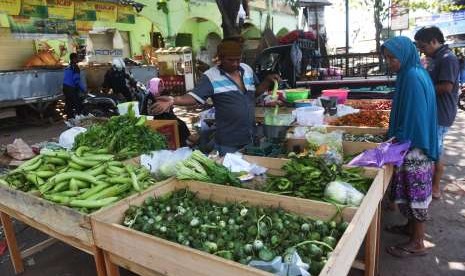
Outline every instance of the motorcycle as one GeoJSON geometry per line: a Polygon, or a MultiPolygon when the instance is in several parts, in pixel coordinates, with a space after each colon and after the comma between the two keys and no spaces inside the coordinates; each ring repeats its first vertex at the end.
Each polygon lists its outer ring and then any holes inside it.
{"type": "MultiPolygon", "coordinates": [[[[91,114],[97,117],[108,117],[120,115],[117,106],[117,105],[126,101],[118,95],[100,92],[99,93],[88,93],[82,101],[84,112],[86,114],[91,114]]],[[[151,95],[145,86],[145,85],[140,82],[136,82],[136,84],[131,90],[132,98],[139,103],[139,108],[140,114],[147,115],[149,102],[151,95]]]]}
{"type": "Polygon", "coordinates": [[[461,91],[459,95],[458,103],[458,107],[462,110],[465,111],[465,87],[464,85],[461,89],[461,91]]]}

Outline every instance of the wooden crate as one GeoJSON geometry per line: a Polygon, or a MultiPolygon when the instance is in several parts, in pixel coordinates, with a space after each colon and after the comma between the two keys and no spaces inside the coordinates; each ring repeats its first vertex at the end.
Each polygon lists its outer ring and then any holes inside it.
{"type": "Polygon", "coordinates": [[[168,144],[168,148],[171,149],[176,149],[180,147],[180,137],[179,133],[178,122],[175,120],[147,120],[146,125],[150,127],[152,129],[157,131],[166,136],[168,144]]]}
{"type": "MultiPolygon", "coordinates": [[[[11,216],[46,234],[69,245],[94,256],[97,267],[97,275],[102,276],[106,275],[105,271],[102,254],[95,245],[90,217],[101,212],[112,208],[112,204],[90,214],[83,214],[71,208],[48,201],[31,193],[26,193],[6,186],[0,185],[0,212],[3,224],[10,224],[11,216]]],[[[10,250],[10,254],[17,274],[24,270],[21,259],[41,250],[52,244],[49,240],[25,250],[21,255],[15,245],[16,239],[12,227],[7,240],[10,250]]],[[[128,198],[137,197],[136,193],[128,198]]]]}
{"type": "MultiPolygon", "coordinates": [[[[186,275],[193,276],[200,275],[204,276],[211,275],[233,276],[240,275],[273,275],[266,272],[168,241],[120,225],[124,216],[124,212],[132,205],[140,205],[149,196],[158,196],[186,187],[195,192],[202,198],[209,199],[219,202],[234,201],[245,201],[252,205],[280,207],[290,212],[304,216],[326,220],[332,218],[337,211],[333,205],[327,203],[266,193],[252,190],[199,182],[195,181],[180,181],[174,180],[146,191],[141,196],[122,201],[113,208],[100,213],[92,217],[93,230],[96,243],[98,247],[104,250],[107,266],[108,276],[119,275],[115,264],[142,275],[186,275]]],[[[350,269],[360,247],[381,199],[381,192],[383,188],[384,170],[371,169],[371,173],[375,175],[374,183],[359,208],[344,208],[342,217],[350,223],[320,275],[346,275],[350,269]]]]}

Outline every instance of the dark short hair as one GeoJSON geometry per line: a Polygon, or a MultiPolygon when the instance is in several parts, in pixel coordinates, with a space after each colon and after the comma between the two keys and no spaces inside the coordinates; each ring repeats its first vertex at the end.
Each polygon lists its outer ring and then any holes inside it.
{"type": "Polygon", "coordinates": [[[428,27],[423,27],[415,33],[414,39],[417,41],[420,41],[425,43],[429,43],[433,41],[433,39],[436,39],[439,43],[444,44],[445,42],[444,36],[442,32],[438,27],[434,26],[426,26],[428,27]]]}
{"type": "Polygon", "coordinates": [[[78,58],[78,54],[76,53],[71,53],[69,56],[70,61],[74,59],[74,58],[78,58]]]}

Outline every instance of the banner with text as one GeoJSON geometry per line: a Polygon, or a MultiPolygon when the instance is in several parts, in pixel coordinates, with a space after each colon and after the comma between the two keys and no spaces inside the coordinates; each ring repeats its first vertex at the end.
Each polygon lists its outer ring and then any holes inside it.
{"type": "Polygon", "coordinates": [[[120,23],[135,24],[135,15],[132,6],[118,6],[117,11],[117,22],[120,23]]]}
{"type": "Polygon", "coordinates": [[[22,0],[21,12],[20,15],[23,16],[39,18],[47,18],[48,16],[48,11],[47,4],[45,0],[22,0]]]}
{"type": "Polygon", "coordinates": [[[46,19],[29,17],[17,16],[9,16],[9,20],[10,28],[11,32],[17,34],[72,34],[76,32],[76,27],[75,22],[70,20],[52,19],[46,19]]]}
{"type": "Polygon", "coordinates": [[[21,0],[0,0],[0,14],[5,13],[3,14],[12,15],[19,15],[21,10],[21,0]]]}
{"type": "Polygon", "coordinates": [[[47,0],[48,10],[48,16],[49,18],[60,19],[72,20],[74,17],[74,2],[71,0],[47,0]]]}
{"type": "Polygon", "coordinates": [[[116,5],[111,3],[93,2],[96,13],[97,19],[99,21],[103,21],[116,22],[117,16],[117,7],[116,5]]]}
{"type": "Polygon", "coordinates": [[[76,20],[83,21],[96,21],[97,19],[96,11],[94,5],[94,3],[90,2],[75,2],[74,5],[75,15],[74,19],[76,20]]]}

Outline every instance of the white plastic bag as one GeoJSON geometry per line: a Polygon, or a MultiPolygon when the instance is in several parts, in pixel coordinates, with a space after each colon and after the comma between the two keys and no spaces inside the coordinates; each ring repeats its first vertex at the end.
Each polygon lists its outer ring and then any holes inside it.
{"type": "Polygon", "coordinates": [[[329,183],[326,187],[324,192],[324,196],[328,199],[340,204],[354,206],[359,206],[363,199],[364,195],[348,183],[340,181],[334,181],[329,183]]]}
{"type": "Polygon", "coordinates": [[[181,161],[183,161],[189,157],[192,153],[192,149],[185,147],[177,149],[176,151],[167,150],[155,151],[149,154],[145,154],[141,156],[141,164],[148,169],[157,177],[166,178],[176,175],[176,164],[181,161]]]}
{"type": "Polygon", "coordinates": [[[72,148],[74,144],[75,138],[78,134],[85,132],[87,129],[82,127],[73,127],[61,133],[59,137],[59,145],[63,147],[63,148],[70,149],[72,148]]]}
{"type": "Polygon", "coordinates": [[[343,138],[343,132],[337,131],[326,133],[322,133],[318,131],[310,131],[305,136],[309,145],[309,149],[315,152],[316,155],[324,156],[325,160],[330,163],[335,163],[340,164],[343,160],[343,144],[342,146],[343,138]]]}

